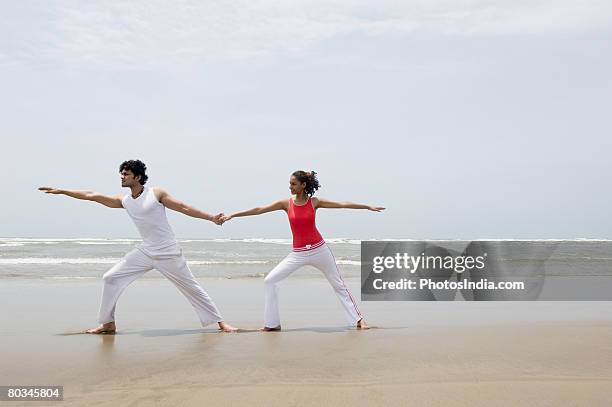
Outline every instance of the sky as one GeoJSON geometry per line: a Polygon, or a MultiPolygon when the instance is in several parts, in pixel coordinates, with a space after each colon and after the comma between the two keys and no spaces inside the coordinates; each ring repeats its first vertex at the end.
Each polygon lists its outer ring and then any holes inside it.
{"type": "MultiPolygon", "coordinates": [[[[296,169],[317,170],[322,187],[317,196],[387,207],[385,213],[330,208],[317,212],[317,224],[323,236],[361,239],[612,238],[609,210],[612,205],[610,159],[612,151],[612,3],[608,1],[529,0],[403,1],[249,1],[225,2],[189,1],[25,1],[0,3],[0,83],[1,187],[0,237],[137,237],[137,233],[124,210],[107,208],[94,203],[39,193],[39,185],[122,194],[118,169],[121,161],[139,158],[148,165],[149,185],[163,187],[173,196],[206,211],[230,213],[289,197],[289,175],[296,169]]],[[[290,238],[286,214],[278,212],[255,217],[234,219],[221,227],[176,213],[168,213],[178,238],[290,238]]]]}

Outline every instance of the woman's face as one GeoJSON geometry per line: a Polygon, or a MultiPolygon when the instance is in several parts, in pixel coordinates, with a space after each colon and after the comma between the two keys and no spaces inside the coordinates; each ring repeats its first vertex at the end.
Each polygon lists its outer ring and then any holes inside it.
{"type": "Polygon", "coordinates": [[[301,193],[303,192],[306,185],[305,183],[301,183],[296,177],[292,175],[290,178],[290,182],[289,184],[290,190],[292,195],[296,195],[301,193]]]}

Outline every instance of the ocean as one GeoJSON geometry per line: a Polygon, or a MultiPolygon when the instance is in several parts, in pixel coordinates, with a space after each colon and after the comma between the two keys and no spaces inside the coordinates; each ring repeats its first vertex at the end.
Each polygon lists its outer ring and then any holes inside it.
{"type": "MultiPolygon", "coordinates": [[[[38,238],[6,237],[0,239],[0,279],[74,279],[98,279],[129,251],[139,243],[140,239],[74,238],[38,238]]],[[[248,238],[244,239],[188,239],[178,240],[194,276],[202,278],[262,278],[291,251],[291,241],[287,239],[248,238]]],[[[555,248],[547,262],[547,274],[566,276],[612,276],[612,241],[594,239],[540,240],[485,239],[489,242],[512,242],[517,247],[512,258],[503,260],[510,262],[519,262],[526,259],[535,246],[553,244],[555,248]]],[[[336,238],[326,239],[337,260],[340,269],[345,278],[360,278],[360,239],[336,238]]],[[[293,274],[292,278],[324,278],[321,272],[311,267],[306,267],[293,274]]],[[[461,247],[470,241],[456,240],[426,241],[461,247]]],[[[145,274],[144,278],[163,278],[156,270],[145,274]]]]}
{"type": "MultiPolygon", "coordinates": [[[[127,253],[139,243],[140,239],[70,238],[14,238],[0,238],[0,279],[98,279],[127,253]]],[[[219,278],[262,278],[291,251],[291,240],[275,239],[251,238],[253,239],[187,239],[178,241],[189,266],[196,277],[219,278]]],[[[328,243],[334,252],[339,266],[346,276],[358,277],[360,268],[360,241],[348,239],[327,239],[328,243]]],[[[319,271],[309,266],[295,273],[298,278],[323,277],[319,271]]],[[[144,278],[163,278],[156,270],[145,274],[144,278]]]]}

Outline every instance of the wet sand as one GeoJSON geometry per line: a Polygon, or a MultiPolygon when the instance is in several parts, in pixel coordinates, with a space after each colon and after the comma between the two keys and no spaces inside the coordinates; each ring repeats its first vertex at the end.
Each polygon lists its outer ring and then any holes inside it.
{"type": "MultiPolygon", "coordinates": [[[[201,328],[189,304],[168,281],[160,280],[137,281],[126,290],[117,307],[119,333],[114,336],[95,336],[72,333],[94,326],[102,282],[25,280],[4,282],[0,285],[2,356],[0,385],[64,385],[64,405],[133,406],[188,406],[217,404],[242,406],[341,405],[487,406],[492,405],[566,406],[573,405],[606,406],[612,404],[612,302],[360,302],[360,308],[374,329],[361,332],[346,326],[340,305],[325,279],[289,279],[281,285],[281,313],[284,331],[279,333],[242,332],[235,334],[219,334],[214,326],[201,328]]],[[[259,279],[213,279],[201,281],[229,322],[250,331],[260,327],[263,310],[263,282],[259,279]]],[[[40,402],[13,402],[9,405],[44,405],[40,402]]],[[[349,286],[358,295],[358,281],[350,279],[349,286]]]]}

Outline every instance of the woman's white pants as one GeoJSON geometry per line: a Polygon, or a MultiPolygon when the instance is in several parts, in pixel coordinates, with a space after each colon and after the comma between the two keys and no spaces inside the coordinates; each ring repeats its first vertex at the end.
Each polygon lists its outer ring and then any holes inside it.
{"type": "Polygon", "coordinates": [[[326,243],[321,246],[312,250],[302,251],[293,251],[272,270],[267,275],[264,280],[265,284],[265,313],[264,318],[266,327],[274,328],[280,325],[280,319],[278,301],[278,283],[287,277],[293,272],[303,266],[309,265],[321,270],[332,286],[344,309],[348,323],[354,326],[362,317],[357,307],[356,302],[345,283],[337,267],[335,259],[330,249],[326,243]]]}
{"type": "Polygon", "coordinates": [[[140,248],[136,248],[125,255],[123,259],[103,275],[104,286],[99,313],[99,323],[107,323],[115,320],[115,308],[120,295],[128,285],[148,271],[155,269],[172,282],[190,302],[194,308],[203,326],[223,320],[215,304],[194,277],[181,252],[171,255],[147,255],[140,248]]]}

